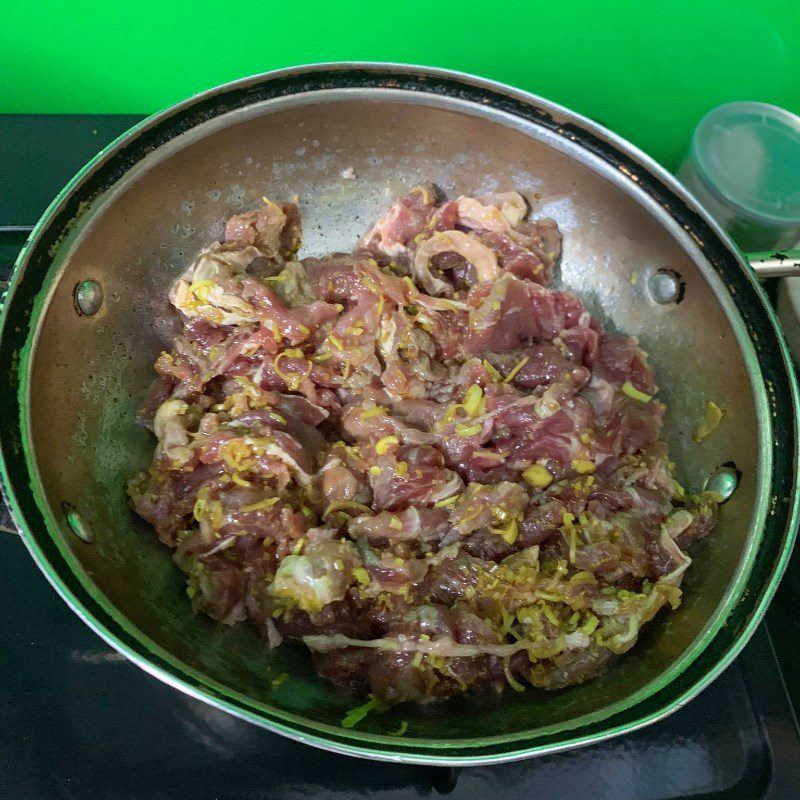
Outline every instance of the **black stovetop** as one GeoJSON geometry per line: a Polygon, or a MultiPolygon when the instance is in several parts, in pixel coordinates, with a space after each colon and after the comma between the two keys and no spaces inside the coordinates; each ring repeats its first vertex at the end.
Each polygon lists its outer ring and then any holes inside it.
{"type": "MultiPolygon", "coordinates": [[[[74,616],[41,576],[18,536],[0,534],[0,798],[35,800],[113,798],[117,800],[253,800],[257,798],[411,798],[448,796],[456,800],[530,799],[654,800],[705,798],[789,800],[800,796],[800,740],[793,706],[800,708],[800,617],[796,611],[800,587],[800,561],[795,557],[767,618],[739,658],[701,695],[671,717],[634,734],[575,751],[495,767],[454,769],[371,763],[307,748],[226,715],[163,685],[113,651],[74,616]]],[[[0,116],[0,279],[8,269],[32,224],[58,189],[93,154],[138,118],[115,116],[0,116]]]]}

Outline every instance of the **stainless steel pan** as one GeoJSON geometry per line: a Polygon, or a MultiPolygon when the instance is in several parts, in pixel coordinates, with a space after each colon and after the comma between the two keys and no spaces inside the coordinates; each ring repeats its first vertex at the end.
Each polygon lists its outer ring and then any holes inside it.
{"type": "Polygon", "coordinates": [[[161,680],[223,709],[289,736],[335,750],[373,757],[433,763],[480,763],[515,758],[593,741],[651,722],[685,703],[726,666],[746,642],[774,591],[791,547],[797,515],[797,391],[786,350],[762,291],[740,253],[668,174],[633,147],[588,120],[534,96],[479,79],[442,71],[391,65],[325,65],[287,70],[243,80],[200,95],[141,123],[103,152],[64,189],[42,218],[20,256],[5,304],[0,349],[4,407],[0,440],[8,501],[31,554],[68,604],[104,639],[161,680]],[[338,725],[351,702],[317,680],[302,649],[285,646],[270,654],[248,625],[227,629],[192,614],[178,573],[150,530],[128,512],[123,479],[146,463],[153,444],[133,420],[157,355],[169,333],[165,290],[199,246],[220,234],[224,218],[269,196],[299,195],[305,223],[303,255],[350,248],[356,238],[396,194],[426,178],[452,193],[518,188],[532,200],[535,213],[555,217],[566,237],[559,283],[580,293],[610,328],[637,335],[649,353],[668,411],[666,434],[682,481],[697,490],[710,479],[732,493],[713,537],[696,546],[681,608],[648,627],[637,647],[600,680],[552,695],[536,691],[479,702],[466,698],[369,717],[354,731],[338,725]],[[727,410],[720,428],[698,446],[690,437],[709,399],[727,410]],[[271,690],[271,678],[284,671],[293,676],[279,692],[271,690]],[[405,737],[388,735],[407,720],[405,737]],[[351,166],[358,180],[340,177],[351,166]]]}

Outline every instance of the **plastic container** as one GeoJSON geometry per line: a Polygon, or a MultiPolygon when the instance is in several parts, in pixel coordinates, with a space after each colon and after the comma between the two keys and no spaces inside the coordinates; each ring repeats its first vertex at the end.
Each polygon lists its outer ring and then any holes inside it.
{"type": "Polygon", "coordinates": [[[745,101],[718,106],[705,116],[695,130],[689,152],[678,172],[678,177],[744,250],[763,250],[790,247],[800,239],[800,117],[778,107],[764,103],[745,101]]]}

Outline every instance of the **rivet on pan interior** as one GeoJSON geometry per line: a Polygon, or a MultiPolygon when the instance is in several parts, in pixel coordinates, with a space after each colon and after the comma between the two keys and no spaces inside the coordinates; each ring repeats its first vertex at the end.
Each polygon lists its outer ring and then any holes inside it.
{"type": "Polygon", "coordinates": [[[737,487],[741,477],[741,473],[733,462],[726,462],[718,467],[708,478],[705,485],[704,490],[714,492],[720,495],[723,502],[728,500],[732,495],[737,487]]]}
{"type": "Polygon", "coordinates": [[[656,303],[664,305],[674,303],[680,303],[683,299],[685,291],[685,284],[678,273],[672,270],[664,269],[659,269],[651,275],[648,284],[649,291],[652,298],[656,303]]]}
{"type": "Polygon", "coordinates": [[[77,313],[82,316],[92,316],[100,310],[103,302],[103,292],[102,288],[98,282],[93,280],[85,280],[78,283],[74,290],[74,303],[77,313]]]}
{"type": "Polygon", "coordinates": [[[65,502],[61,504],[68,524],[77,537],[88,544],[93,543],[94,539],[92,531],[84,522],[76,510],[68,503],[65,502]]]}

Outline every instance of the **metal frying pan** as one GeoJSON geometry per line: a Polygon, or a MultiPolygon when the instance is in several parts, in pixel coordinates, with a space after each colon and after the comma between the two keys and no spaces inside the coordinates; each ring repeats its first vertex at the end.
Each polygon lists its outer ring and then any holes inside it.
{"type": "Polygon", "coordinates": [[[504,86],[449,72],[391,65],[325,65],[270,73],[212,90],[141,123],[99,155],[58,196],[37,226],[19,259],[3,312],[0,366],[4,380],[4,412],[0,440],[8,501],[31,554],[66,602],[103,638],[156,677],[211,704],[293,738],[338,751],[378,758],[444,764],[489,763],[588,743],[654,721],[691,699],[735,657],[758,622],[786,565],[797,517],[797,391],[785,346],[763,293],[740,253],[670,176],[636,149],[594,123],[546,101],[504,86]],[[695,548],[681,609],[647,626],[638,645],[602,678],[562,692],[462,698],[422,707],[399,707],[346,731],[339,722],[353,702],[316,679],[304,649],[286,645],[271,653],[248,625],[226,628],[192,615],[180,575],[151,531],[127,510],[123,479],[147,463],[153,444],[133,419],[151,375],[151,365],[169,333],[165,290],[199,246],[219,235],[224,218],[270,197],[299,196],[304,219],[303,255],[347,249],[394,196],[426,178],[453,194],[517,188],[531,199],[535,214],[555,217],[566,238],[559,283],[579,293],[610,328],[636,335],[648,351],[668,409],[666,433],[681,481],[696,491],[709,480],[729,493],[716,533],[695,548]],[[727,411],[719,430],[697,445],[690,436],[710,399],[727,411]],[[275,690],[271,680],[284,671],[292,677],[275,690]],[[390,735],[407,721],[406,736],[390,735]],[[352,167],[356,181],[341,177],[352,167]]]}

